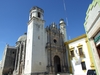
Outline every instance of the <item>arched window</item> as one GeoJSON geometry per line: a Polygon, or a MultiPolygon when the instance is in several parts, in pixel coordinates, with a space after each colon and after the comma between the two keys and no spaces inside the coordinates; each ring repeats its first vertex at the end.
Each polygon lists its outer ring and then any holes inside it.
{"type": "Polygon", "coordinates": [[[38,12],[38,16],[40,19],[41,16],[40,12],[38,12]]]}

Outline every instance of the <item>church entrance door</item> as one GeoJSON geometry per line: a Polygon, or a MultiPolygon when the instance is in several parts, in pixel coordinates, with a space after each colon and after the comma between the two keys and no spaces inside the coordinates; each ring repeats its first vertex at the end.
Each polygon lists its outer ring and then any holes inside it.
{"type": "Polygon", "coordinates": [[[57,73],[61,72],[61,67],[60,60],[59,56],[55,56],[54,59],[54,63],[55,73],[57,73]]]}

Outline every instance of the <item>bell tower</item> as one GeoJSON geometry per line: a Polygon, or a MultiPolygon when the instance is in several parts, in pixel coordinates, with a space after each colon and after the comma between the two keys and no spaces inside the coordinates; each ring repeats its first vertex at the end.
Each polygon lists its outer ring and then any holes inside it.
{"type": "Polygon", "coordinates": [[[66,25],[63,19],[61,19],[60,22],[59,26],[60,24],[60,33],[64,34],[63,35],[64,42],[67,41],[66,29],[66,25]]]}
{"type": "Polygon", "coordinates": [[[42,21],[43,19],[43,15],[44,11],[40,8],[36,6],[34,7],[30,10],[29,19],[30,21],[33,17],[40,18],[42,21]]]}
{"type": "Polygon", "coordinates": [[[38,72],[42,73],[40,72],[46,72],[46,68],[45,66],[47,65],[46,61],[44,45],[45,45],[44,42],[44,24],[43,15],[44,11],[40,8],[36,6],[34,7],[30,10],[29,17],[29,19],[27,33],[27,39],[26,52],[25,65],[25,69],[24,74],[27,75],[32,75],[38,72]]]}

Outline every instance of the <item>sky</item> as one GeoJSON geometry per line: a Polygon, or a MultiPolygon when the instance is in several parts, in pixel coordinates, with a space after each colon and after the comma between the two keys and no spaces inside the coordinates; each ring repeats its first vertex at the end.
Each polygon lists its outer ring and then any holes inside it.
{"type": "Polygon", "coordinates": [[[30,9],[34,6],[37,6],[43,9],[44,11],[44,17],[45,23],[45,27],[51,24],[53,23],[51,22],[55,22],[59,27],[59,23],[60,19],[64,19],[67,25],[66,24],[67,34],[68,40],[70,40],[79,36],[83,34],[85,34],[84,24],[86,15],[86,12],[88,8],[89,4],[93,3],[92,2],[92,0],[4,0],[0,0],[0,60],[2,60],[3,54],[6,44],[9,44],[11,46],[15,46],[15,42],[16,43],[18,38],[26,32],[27,32],[27,24],[29,20],[29,13],[30,9]],[[64,9],[64,5],[65,3],[66,11],[64,9]],[[66,18],[67,16],[67,20],[66,22],[66,18]],[[63,2],[64,1],[64,3],[63,2]]]}

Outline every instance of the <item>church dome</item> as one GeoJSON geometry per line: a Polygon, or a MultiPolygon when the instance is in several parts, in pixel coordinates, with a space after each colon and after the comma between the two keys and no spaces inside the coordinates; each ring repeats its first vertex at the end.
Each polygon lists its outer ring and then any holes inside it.
{"type": "Polygon", "coordinates": [[[60,23],[64,23],[64,19],[60,19],[60,23]]]}
{"type": "Polygon", "coordinates": [[[24,35],[20,36],[17,41],[25,41],[27,38],[27,34],[25,32],[24,35]]]}

